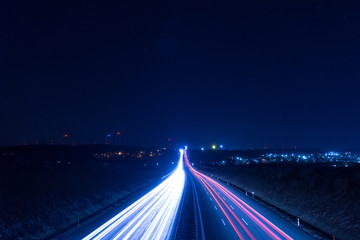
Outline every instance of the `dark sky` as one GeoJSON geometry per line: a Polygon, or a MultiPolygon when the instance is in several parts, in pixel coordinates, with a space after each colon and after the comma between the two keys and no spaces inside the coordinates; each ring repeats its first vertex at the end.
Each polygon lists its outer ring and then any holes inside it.
{"type": "Polygon", "coordinates": [[[360,148],[360,4],[356,1],[274,1],[173,1],[155,2],[122,1],[90,3],[86,1],[25,1],[1,1],[0,11],[0,145],[22,144],[25,138],[32,144],[37,137],[42,143],[48,143],[52,137],[57,141],[65,132],[78,143],[103,143],[107,132],[122,130],[125,143],[151,146],[157,143],[164,143],[168,138],[197,147],[217,142],[232,148],[262,147],[264,143],[273,148],[296,143],[298,147],[324,148],[328,149],[360,148]]]}

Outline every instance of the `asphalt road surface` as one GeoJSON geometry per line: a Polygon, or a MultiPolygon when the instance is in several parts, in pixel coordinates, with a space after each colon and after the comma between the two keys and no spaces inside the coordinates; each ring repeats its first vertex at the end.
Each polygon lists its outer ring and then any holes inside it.
{"type": "Polygon", "coordinates": [[[250,199],[252,198],[230,190],[232,189],[201,173],[196,171],[189,163],[185,152],[184,156],[185,160],[185,164],[188,168],[187,174],[191,174],[193,185],[196,189],[201,215],[201,224],[205,240],[206,239],[274,239],[278,240],[283,239],[297,239],[302,240],[315,239],[297,227],[255,202],[250,199]]]}
{"type": "Polygon", "coordinates": [[[251,196],[247,196],[195,170],[189,162],[185,150],[181,150],[178,167],[159,185],[96,229],[92,229],[83,239],[87,240],[104,239],[175,239],[185,238],[198,239],[239,239],[243,240],[248,239],[254,240],[265,239],[285,240],[296,239],[302,240],[315,239],[302,230],[256,202],[252,200],[251,196]],[[184,191],[185,184],[189,190],[184,191]],[[180,226],[178,229],[177,220],[180,226]],[[188,197],[183,197],[189,193],[188,197]]]}

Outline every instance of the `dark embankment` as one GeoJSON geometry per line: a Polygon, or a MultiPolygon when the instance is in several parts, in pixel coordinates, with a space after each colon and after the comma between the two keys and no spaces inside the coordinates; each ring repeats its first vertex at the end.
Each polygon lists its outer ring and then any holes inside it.
{"type": "Polygon", "coordinates": [[[331,167],[330,165],[318,164],[274,163],[264,164],[234,165],[225,165],[225,166],[206,164],[206,160],[202,160],[202,165],[194,163],[197,169],[220,178],[250,192],[254,191],[257,196],[283,210],[294,215],[331,235],[335,235],[337,239],[360,239],[360,167],[331,167]]]}
{"type": "Polygon", "coordinates": [[[45,146],[5,148],[0,149],[2,154],[0,169],[0,239],[39,239],[47,237],[115,202],[146,186],[159,180],[173,169],[172,161],[176,161],[176,152],[164,151],[159,154],[158,150],[130,148],[116,148],[104,146],[97,147],[45,146]]]}

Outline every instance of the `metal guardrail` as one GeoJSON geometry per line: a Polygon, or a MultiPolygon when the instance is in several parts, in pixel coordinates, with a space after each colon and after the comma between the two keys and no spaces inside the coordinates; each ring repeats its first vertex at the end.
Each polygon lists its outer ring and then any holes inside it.
{"type": "Polygon", "coordinates": [[[250,198],[265,207],[271,210],[279,215],[289,222],[298,227],[305,232],[309,234],[315,238],[320,240],[329,239],[335,239],[334,236],[307,222],[308,221],[300,220],[299,218],[292,214],[270,203],[258,196],[253,192],[252,191],[250,196],[248,191],[236,185],[211,174],[201,171],[204,174],[219,181],[224,183],[229,186],[230,186],[239,192],[250,198]]]}

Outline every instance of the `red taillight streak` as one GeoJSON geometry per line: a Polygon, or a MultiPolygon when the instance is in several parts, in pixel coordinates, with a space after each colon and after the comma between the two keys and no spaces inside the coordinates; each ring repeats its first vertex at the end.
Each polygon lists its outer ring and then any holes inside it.
{"type": "Polygon", "coordinates": [[[267,227],[258,219],[252,214],[243,206],[237,202],[228,194],[221,189],[220,189],[227,197],[247,215],[262,229],[273,239],[279,240],[281,239],[277,236],[267,227]]]}
{"type": "MultiPolygon", "coordinates": [[[[230,194],[237,200],[242,203],[254,213],[265,222],[269,225],[276,231],[280,234],[286,239],[288,240],[292,240],[292,238],[291,238],[283,232],[273,224],[260,214],[241,200],[236,196],[228,190],[220,185],[221,189],[222,188],[230,194]]],[[[217,184],[219,183],[214,182],[217,184]]]]}
{"type": "MultiPolygon", "coordinates": [[[[210,185],[209,183],[208,183],[203,179],[206,183],[208,187],[212,189],[213,191],[221,201],[231,213],[235,218],[238,222],[248,235],[251,239],[255,240],[254,236],[253,236],[245,226],[239,219],[236,215],[224,201],[218,194],[210,185]]],[[[202,176],[198,176],[199,179],[202,176]]]]}
{"type": "MultiPolygon", "coordinates": [[[[232,198],[228,195],[230,195],[234,198],[231,199],[238,207],[243,208],[244,206],[251,210],[254,213],[265,222],[281,235],[286,239],[289,240],[293,240],[273,224],[256,211],[240,199],[228,190],[215,181],[208,177],[204,175],[204,177],[208,179],[210,181],[215,185],[217,185],[220,190],[230,198],[232,198]]],[[[270,231],[272,231],[271,230],[261,223],[264,227],[270,231]]],[[[253,215],[245,209],[245,211],[246,211],[254,217],[256,217],[253,215]]]]}
{"type": "Polygon", "coordinates": [[[198,178],[204,185],[210,193],[222,211],[225,215],[226,217],[229,221],[235,231],[241,240],[244,240],[243,236],[240,233],[225,211],[216,198],[213,194],[211,190],[209,189],[205,183],[205,182],[201,177],[196,175],[196,173],[194,173],[198,178]]]}
{"type": "Polygon", "coordinates": [[[288,236],[279,229],[265,218],[241,200],[228,190],[215,181],[201,173],[198,172],[191,167],[188,161],[187,155],[185,152],[184,156],[185,158],[186,164],[189,168],[194,174],[198,174],[211,182],[219,188],[225,195],[248,215],[253,221],[257,223],[260,228],[261,228],[269,235],[273,238],[277,239],[281,239],[273,233],[269,228],[262,223],[252,214],[247,210],[244,206],[251,210],[253,212],[265,222],[269,225],[286,239],[291,240],[288,236]],[[235,201],[236,198],[239,202],[235,201]],[[229,194],[233,196],[233,197],[229,196],[229,194]],[[238,203],[241,202],[242,204],[238,203]]]}

